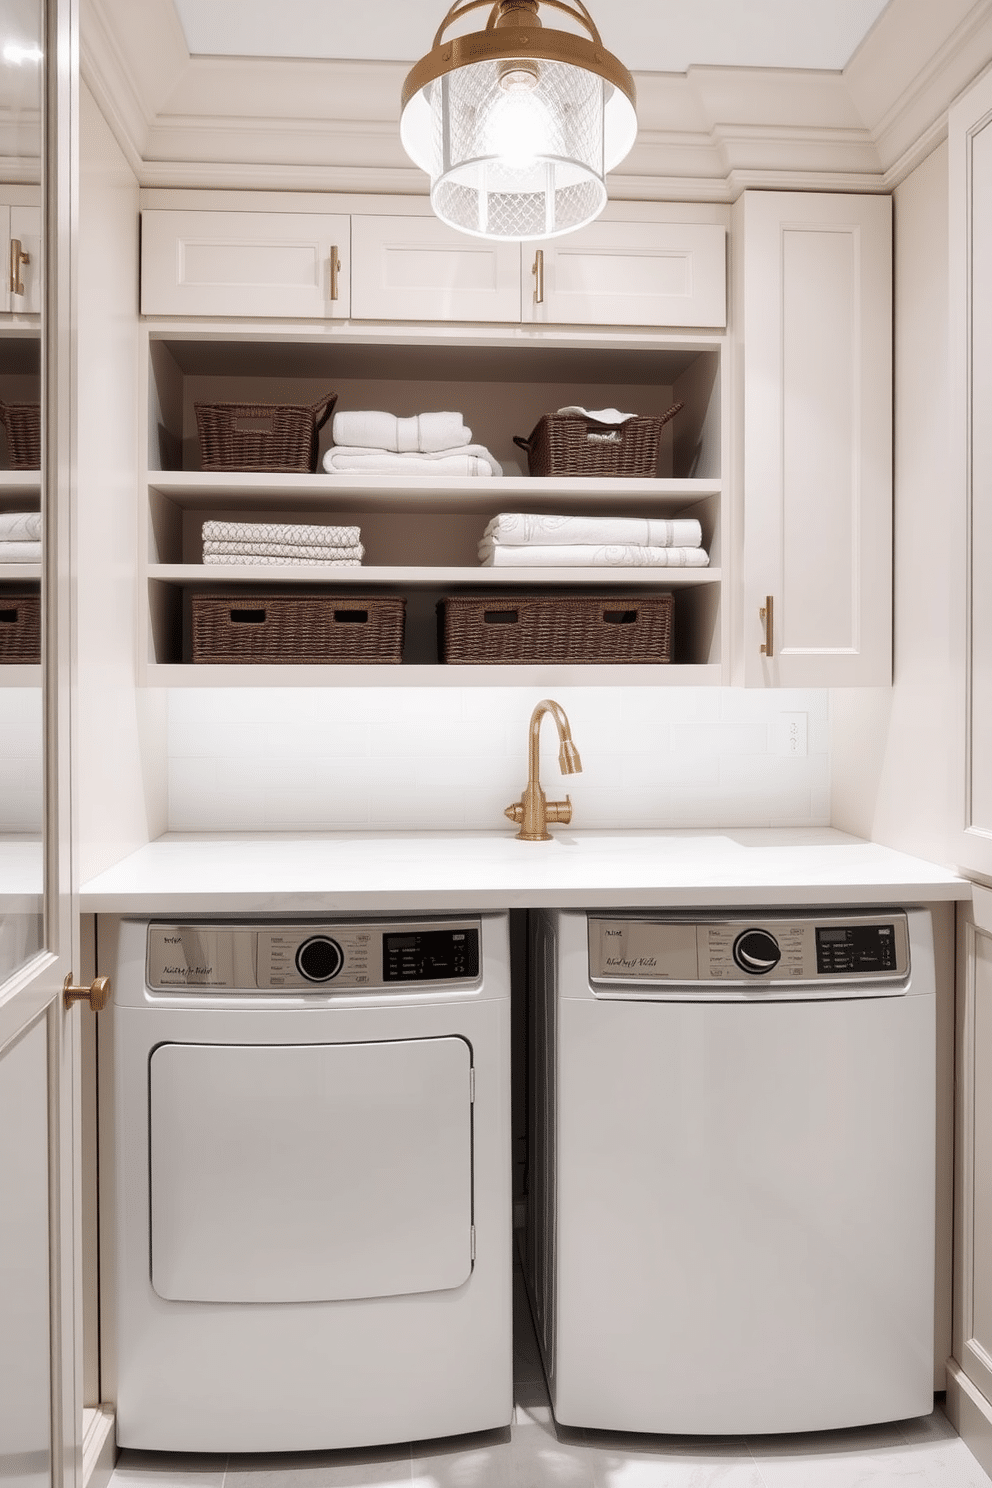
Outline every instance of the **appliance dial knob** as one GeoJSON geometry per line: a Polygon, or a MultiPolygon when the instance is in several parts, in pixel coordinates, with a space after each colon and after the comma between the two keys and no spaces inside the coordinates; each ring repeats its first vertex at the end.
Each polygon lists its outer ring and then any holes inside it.
{"type": "Polygon", "coordinates": [[[733,958],[738,967],[750,975],[769,975],[781,960],[781,952],[777,941],[771,933],[761,929],[750,929],[741,933],[736,939],[733,946],[733,958]]]}
{"type": "Polygon", "coordinates": [[[328,935],[314,935],[301,943],[297,950],[295,960],[297,969],[304,979],[311,982],[322,983],[330,981],[340,972],[344,958],[342,950],[338,942],[328,935]]]}

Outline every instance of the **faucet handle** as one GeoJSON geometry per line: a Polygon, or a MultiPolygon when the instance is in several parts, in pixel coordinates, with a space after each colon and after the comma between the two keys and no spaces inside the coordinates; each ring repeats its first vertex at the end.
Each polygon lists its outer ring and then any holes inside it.
{"type": "Polygon", "coordinates": [[[572,804],[570,798],[567,794],[565,800],[548,802],[546,808],[546,821],[566,824],[570,823],[572,815],[572,804]]]}
{"type": "Polygon", "coordinates": [[[522,801],[518,801],[505,808],[504,815],[513,822],[518,824],[522,823],[524,815],[524,807],[522,801]]]}

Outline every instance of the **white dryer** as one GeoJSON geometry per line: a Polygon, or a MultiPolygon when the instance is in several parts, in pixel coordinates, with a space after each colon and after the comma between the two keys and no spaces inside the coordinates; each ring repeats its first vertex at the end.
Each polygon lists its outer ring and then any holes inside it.
{"type": "Polygon", "coordinates": [[[700,913],[549,912],[531,915],[534,974],[530,1269],[539,1332],[556,1419],[572,1426],[643,1432],[716,1435],[811,1431],[929,1414],[933,1398],[935,1167],[935,985],[930,915],[923,909],[700,913]]]}
{"type": "Polygon", "coordinates": [[[110,1012],[111,1077],[103,1094],[103,1338],[120,1446],[179,1451],[253,1452],[368,1445],[505,1426],[512,1411],[509,966],[507,917],[487,914],[463,918],[261,923],[102,921],[100,934],[113,940],[114,998],[110,1012]]]}

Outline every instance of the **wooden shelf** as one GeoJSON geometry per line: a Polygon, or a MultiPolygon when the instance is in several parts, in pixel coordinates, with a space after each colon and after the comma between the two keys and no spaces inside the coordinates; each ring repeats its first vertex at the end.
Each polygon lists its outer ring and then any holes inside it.
{"type": "Polygon", "coordinates": [[[42,567],[40,563],[0,563],[0,582],[7,583],[17,582],[30,583],[39,583],[42,575],[42,567]]]}
{"type": "Polygon", "coordinates": [[[309,475],[250,473],[150,472],[148,488],[170,498],[187,511],[223,508],[270,511],[274,501],[296,510],[362,509],[384,512],[429,511],[433,512],[492,513],[498,510],[559,511],[564,503],[574,507],[576,514],[636,509],[655,514],[682,513],[698,500],[720,495],[723,483],[718,479],[592,479],[584,477],[536,478],[522,476],[459,478],[439,476],[415,482],[406,477],[309,475]]]}
{"type": "Polygon", "coordinates": [[[40,471],[0,470],[0,499],[11,497],[30,497],[36,500],[40,497],[41,485],[40,471]]]}
{"type": "Polygon", "coordinates": [[[686,587],[720,583],[722,576],[719,568],[567,568],[546,566],[521,568],[390,566],[337,567],[329,565],[232,565],[149,565],[148,577],[157,581],[189,587],[220,584],[257,585],[265,583],[294,584],[302,586],[317,584],[360,588],[372,585],[391,589],[465,587],[506,588],[554,585],[557,590],[578,587],[686,587]]]}
{"type": "Polygon", "coordinates": [[[0,664],[0,688],[8,687],[17,688],[41,687],[42,673],[40,664],[14,664],[0,664]]]}
{"type": "Polygon", "coordinates": [[[146,668],[145,685],[173,688],[198,687],[331,687],[414,686],[419,687],[514,686],[719,686],[723,674],[719,664],[681,665],[585,665],[567,666],[411,665],[235,665],[151,664],[146,668]]]}

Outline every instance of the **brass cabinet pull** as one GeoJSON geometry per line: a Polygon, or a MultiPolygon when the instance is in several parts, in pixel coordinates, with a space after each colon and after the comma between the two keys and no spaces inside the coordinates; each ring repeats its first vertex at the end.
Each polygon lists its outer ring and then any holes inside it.
{"type": "Polygon", "coordinates": [[[76,1002],[88,1002],[91,1011],[98,1013],[105,1008],[109,1000],[111,988],[110,978],[105,976],[95,978],[89,987],[77,987],[72,985],[72,972],[66,976],[63,988],[63,999],[65,1008],[69,1009],[76,1002]]]}
{"type": "Polygon", "coordinates": [[[339,297],[339,284],[338,277],[342,267],[337,244],[331,246],[330,253],[330,301],[337,301],[339,297]]]}
{"type": "Polygon", "coordinates": [[[544,302],[544,251],[538,248],[532,270],[536,280],[534,297],[535,303],[540,304],[544,302]]]}
{"type": "Polygon", "coordinates": [[[759,608],[759,616],[764,623],[765,631],[765,640],[760,647],[760,653],[768,658],[772,658],[774,654],[773,603],[773,596],[769,595],[766,599],[765,606],[759,608]]]}
{"type": "Polygon", "coordinates": [[[30,263],[30,255],[23,251],[22,241],[15,238],[10,241],[10,266],[9,289],[12,294],[25,295],[25,288],[20,271],[22,266],[30,263]]]}

